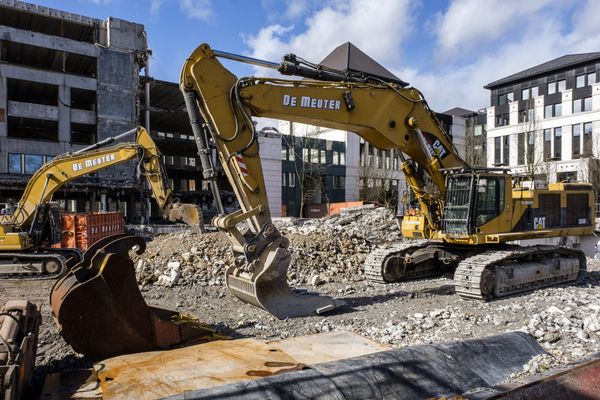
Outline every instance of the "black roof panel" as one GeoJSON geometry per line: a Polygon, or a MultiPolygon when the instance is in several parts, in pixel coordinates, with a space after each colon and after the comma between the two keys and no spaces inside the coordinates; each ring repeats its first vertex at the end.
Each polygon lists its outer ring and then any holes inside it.
{"type": "Polygon", "coordinates": [[[595,52],[591,53],[586,53],[566,55],[538,65],[533,67],[487,84],[484,88],[491,89],[505,84],[530,78],[557,70],[596,60],[600,61],[600,52],[595,52]]]}

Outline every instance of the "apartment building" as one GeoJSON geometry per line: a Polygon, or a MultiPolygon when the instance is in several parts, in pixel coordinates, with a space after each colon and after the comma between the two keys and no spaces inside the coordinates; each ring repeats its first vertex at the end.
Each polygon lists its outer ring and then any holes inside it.
{"type": "Polygon", "coordinates": [[[487,110],[487,165],[509,167],[514,174],[553,182],[569,180],[592,181],[597,188],[600,170],[598,166],[600,136],[600,82],[598,78],[600,67],[600,53],[583,53],[563,56],[490,83],[484,87],[490,90],[491,102],[487,110]]]}

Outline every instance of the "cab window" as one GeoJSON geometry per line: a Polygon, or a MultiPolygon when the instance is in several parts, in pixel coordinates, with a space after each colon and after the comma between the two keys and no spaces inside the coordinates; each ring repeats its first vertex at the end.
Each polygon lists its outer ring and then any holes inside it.
{"type": "Polygon", "coordinates": [[[487,223],[495,218],[501,213],[504,208],[504,177],[482,177],[478,179],[476,190],[477,196],[474,219],[475,217],[475,226],[479,227],[487,223]]]}

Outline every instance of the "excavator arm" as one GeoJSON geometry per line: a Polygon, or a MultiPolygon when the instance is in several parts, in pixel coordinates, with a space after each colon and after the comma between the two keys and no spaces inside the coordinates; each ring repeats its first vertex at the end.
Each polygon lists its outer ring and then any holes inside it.
{"type": "Polygon", "coordinates": [[[445,184],[442,168],[467,167],[419,91],[401,82],[385,82],[378,78],[347,76],[335,71],[322,71],[298,65],[293,57],[276,67],[280,72],[317,78],[321,80],[291,80],[260,78],[238,78],[219,63],[218,56],[249,62],[259,61],[215,51],[204,43],[196,49],[185,62],[181,75],[180,83],[202,160],[209,134],[213,139],[225,172],[237,196],[241,209],[233,214],[216,216],[213,223],[230,237],[237,263],[227,271],[227,284],[237,297],[265,309],[281,318],[323,312],[336,306],[332,300],[320,297],[300,298],[287,289],[286,273],[289,262],[286,239],[281,236],[271,221],[259,153],[257,136],[252,117],[268,117],[354,132],[380,149],[397,149],[406,155],[402,168],[432,230],[436,231],[441,224],[445,184]],[[435,187],[433,191],[426,191],[423,172],[430,176],[435,187]],[[235,226],[242,221],[248,221],[249,229],[243,233],[235,226]]]}
{"type": "Polygon", "coordinates": [[[190,225],[198,225],[200,221],[200,213],[196,206],[182,204],[174,201],[172,193],[160,156],[158,148],[146,130],[142,126],[115,137],[111,138],[78,151],[57,156],[51,161],[42,166],[29,181],[15,210],[11,215],[3,216],[4,222],[10,222],[24,230],[29,229],[35,216],[38,205],[47,203],[51,200],[54,193],[66,184],[81,177],[130,160],[139,159],[138,172],[145,177],[152,191],[152,195],[163,212],[165,218],[171,220],[182,219],[190,225]],[[119,143],[109,147],[100,147],[117,139],[135,133],[135,141],[119,143]]]}

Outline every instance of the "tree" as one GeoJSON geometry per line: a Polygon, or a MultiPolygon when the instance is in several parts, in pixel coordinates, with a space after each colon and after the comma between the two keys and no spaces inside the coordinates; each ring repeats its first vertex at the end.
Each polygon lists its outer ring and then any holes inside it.
{"type": "Polygon", "coordinates": [[[324,197],[326,203],[330,203],[325,185],[324,175],[329,164],[326,161],[326,149],[322,148],[319,137],[323,132],[323,128],[309,125],[301,125],[304,130],[300,135],[296,135],[295,128],[299,126],[290,122],[290,135],[282,134],[281,137],[289,152],[289,160],[293,161],[294,175],[295,182],[297,182],[300,193],[300,202],[299,215],[303,217],[306,204],[322,203],[324,197]]]}
{"type": "Polygon", "coordinates": [[[548,173],[548,161],[544,161],[544,139],[539,125],[539,119],[535,111],[534,99],[529,99],[526,104],[525,109],[520,115],[520,121],[517,133],[518,164],[523,165],[523,177],[532,181],[541,175],[548,173]]]}
{"type": "Polygon", "coordinates": [[[359,190],[359,198],[363,201],[374,202],[389,208],[395,208],[398,203],[398,182],[394,175],[394,170],[395,164],[399,160],[394,160],[395,156],[394,151],[386,152],[378,150],[365,143],[362,151],[360,163],[359,178],[360,187],[359,190]]]}

